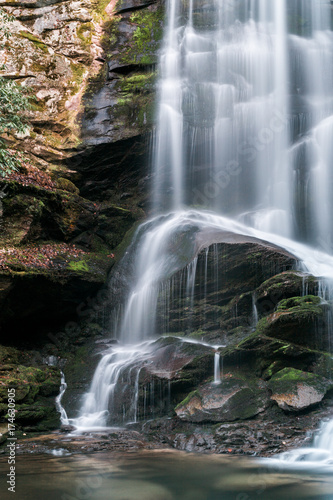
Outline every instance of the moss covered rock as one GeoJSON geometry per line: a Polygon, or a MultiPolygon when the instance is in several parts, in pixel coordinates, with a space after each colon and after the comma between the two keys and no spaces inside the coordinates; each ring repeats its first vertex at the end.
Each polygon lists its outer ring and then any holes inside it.
{"type": "Polygon", "coordinates": [[[327,329],[325,333],[325,312],[327,308],[317,296],[310,295],[302,297],[295,297],[283,300],[279,302],[274,313],[260,320],[256,330],[267,336],[276,338],[312,348],[326,350],[329,345],[329,341],[327,329]]]}
{"type": "Polygon", "coordinates": [[[292,368],[286,367],[275,374],[267,384],[272,392],[271,399],[276,402],[281,409],[288,411],[301,411],[321,402],[328,391],[333,388],[333,382],[327,379],[311,373],[305,372],[292,368]]]}
{"type": "Polygon", "coordinates": [[[176,406],[175,411],[177,415],[181,420],[191,422],[228,422],[238,420],[244,420],[253,417],[264,410],[267,405],[267,391],[264,384],[259,384],[254,381],[248,381],[228,373],[223,378],[221,384],[217,385],[213,383],[203,385],[191,393],[180,403],[176,406]]]}
{"type": "Polygon", "coordinates": [[[281,300],[303,295],[313,294],[314,296],[318,285],[317,279],[309,275],[298,272],[292,272],[288,271],[274,276],[265,281],[257,289],[255,295],[256,303],[259,315],[262,316],[267,315],[273,312],[277,305],[281,300]]]}
{"type": "MultiPolygon", "coordinates": [[[[184,269],[173,276],[174,289],[168,313],[168,326],[169,332],[184,332],[190,336],[194,332],[201,332],[201,336],[212,342],[221,343],[229,343],[233,338],[233,334],[238,339],[244,337],[255,327],[256,319],[254,312],[254,306],[256,290],[264,282],[276,274],[293,268],[296,264],[296,258],[282,250],[269,246],[266,242],[249,238],[240,238],[237,244],[237,236],[233,235],[235,243],[226,242],[214,244],[199,253],[195,277],[193,303],[187,295],[185,288],[184,269]]],[[[164,297],[161,292],[157,329],[160,333],[166,321],[163,303],[164,297]]],[[[217,240],[223,241],[223,234],[217,235],[217,240]]],[[[228,240],[229,234],[224,237],[228,240]]]]}
{"type": "Polygon", "coordinates": [[[0,353],[2,361],[0,371],[0,422],[6,422],[8,418],[8,390],[15,389],[15,425],[27,429],[32,425],[34,430],[48,430],[57,428],[60,424],[60,416],[55,407],[55,398],[59,392],[61,378],[59,369],[51,366],[40,365],[38,366],[29,366],[21,364],[25,355],[16,349],[0,346],[0,353]]]}

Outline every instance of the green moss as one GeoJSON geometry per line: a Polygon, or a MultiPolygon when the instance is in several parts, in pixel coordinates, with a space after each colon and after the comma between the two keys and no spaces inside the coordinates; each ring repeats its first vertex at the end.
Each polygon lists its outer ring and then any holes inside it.
{"type": "Polygon", "coordinates": [[[82,261],[73,261],[69,262],[67,267],[71,270],[75,271],[76,272],[89,272],[90,270],[88,265],[85,261],[81,260],[82,261]]]}
{"type": "Polygon", "coordinates": [[[0,403],[5,403],[7,399],[7,388],[11,387],[16,389],[16,403],[24,402],[26,404],[33,404],[38,394],[45,396],[54,395],[58,393],[58,389],[60,385],[60,374],[59,370],[53,367],[35,368],[37,367],[18,365],[4,365],[0,373],[1,384],[0,385],[0,403]]]}
{"type": "Polygon", "coordinates": [[[262,376],[263,379],[266,380],[270,379],[272,376],[283,368],[283,362],[279,360],[280,361],[275,361],[272,363],[263,371],[262,376]]]}
{"type": "Polygon", "coordinates": [[[45,43],[41,41],[41,40],[30,33],[25,31],[20,31],[20,36],[27,39],[33,43],[35,43],[33,44],[44,52],[47,53],[49,52],[48,47],[45,43]]]}
{"type": "Polygon", "coordinates": [[[195,339],[199,339],[203,338],[206,334],[206,332],[204,330],[200,329],[197,330],[190,333],[189,337],[195,339]]]}
{"type": "Polygon", "coordinates": [[[116,48],[117,43],[119,36],[119,24],[122,18],[122,15],[115,15],[111,17],[113,18],[107,20],[104,24],[104,34],[101,40],[101,44],[105,51],[112,50],[116,48]]]}
{"type": "Polygon", "coordinates": [[[16,349],[12,347],[7,347],[0,345],[0,366],[2,366],[6,364],[13,364],[18,363],[19,355],[19,351],[16,349]]]}
{"type": "Polygon", "coordinates": [[[128,64],[147,64],[145,65],[155,64],[157,60],[156,54],[159,48],[163,33],[163,29],[164,9],[160,8],[156,10],[144,10],[133,13],[130,18],[131,22],[136,28],[132,36],[132,44],[122,53],[121,61],[128,64]]]}
{"type": "Polygon", "coordinates": [[[287,367],[278,372],[274,377],[274,380],[289,381],[305,381],[316,376],[312,374],[306,373],[296,369],[287,367]]]}
{"type": "Polygon", "coordinates": [[[69,180],[65,178],[61,178],[61,177],[57,179],[56,184],[57,184],[57,188],[63,190],[68,191],[77,195],[79,194],[79,189],[69,180]]]}
{"type": "Polygon", "coordinates": [[[108,0],[97,0],[94,4],[95,11],[103,17],[106,17],[105,8],[109,5],[110,1],[108,0]]]}
{"type": "Polygon", "coordinates": [[[120,82],[120,89],[122,93],[127,94],[132,94],[144,92],[153,92],[156,79],[156,72],[150,72],[148,73],[140,73],[130,76],[123,78],[120,82]]]}
{"type": "Polygon", "coordinates": [[[201,397],[198,390],[193,390],[195,391],[190,392],[183,401],[180,402],[175,408],[175,410],[180,409],[180,408],[185,406],[190,402],[193,397],[196,397],[200,399],[201,401],[201,397]]]}
{"type": "Polygon", "coordinates": [[[305,385],[313,388],[318,391],[324,393],[333,387],[333,382],[316,374],[306,372],[290,367],[286,367],[273,375],[269,383],[269,388],[276,393],[281,394],[296,393],[298,389],[299,385],[305,385]]]}
{"type": "Polygon", "coordinates": [[[309,295],[302,297],[294,297],[286,299],[280,301],[277,308],[277,312],[289,310],[287,311],[291,312],[301,307],[307,309],[311,308],[312,305],[318,306],[321,302],[321,298],[317,296],[309,295]]]}
{"type": "Polygon", "coordinates": [[[86,67],[83,64],[77,63],[76,64],[71,61],[70,64],[71,71],[73,76],[73,81],[71,82],[73,86],[71,94],[73,95],[78,92],[84,80],[84,76],[86,71],[86,67]]]}
{"type": "Polygon", "coordinates": [[[64,369],[66,380],[70,382],[70,384],[74,385],[82,380],[83,375],[87,372],[87,366],[93,361],[93,357],[91,356],[91,352],[87,346],[82,346],[75,350],[75,354],[71,353],[65,353],[67,361],[66,365],[64,369]]]}
{"type": "Polygon", "coordinates": [[[76,32],[77,36],[82,42],[82,44],[84,48],[88,48],[90,46],[92,37],[92,31],[93,27],[92,23],[88,22],[89,23],[83,23],[82,25],[78,26],[76,32]]]}

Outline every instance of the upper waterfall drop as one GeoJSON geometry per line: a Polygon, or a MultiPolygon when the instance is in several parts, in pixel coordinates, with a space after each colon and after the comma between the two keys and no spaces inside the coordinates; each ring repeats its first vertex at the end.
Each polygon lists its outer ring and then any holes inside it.
{"type": "Polygon", "coordinates": [[[259,229],[291,236],[291,190],[292,176],[288,164],[289,128],[288,76],[289,68],[287,51],[286,0],[251,2],[246,8],[238,2],[213,2],[203,7],[197,0],[187,3],[189,11],[183,12],[181,3],[170,0],[167,32],[161,56],[160,71],[158,124],[154,160],[155,183],[153,196],[156,210],[177,209],[194,204],[234,216],[244,215],[259,229]],[[184,16],[188,21],[181,25],[184,16]]]}
{"type": "Polygon", "coordinates": [[[187,206],[199,206],[235,218],[257,229],[317,245],[327,252],[331,251],[332,227],[329,216],[333,208],[329,193],[333,182],[330,170],[333,152],[330,140],[333,125],[333,43],[328,2],[320,0],[297,0],[293,2],[264,0],[212,2],[203,5],[199,0],[183,3],[169,0],[167,28],[160,59],[160,76],[158,92],[158,118],[153,160],[154,185],[153,200],[156,211],[180,210],[187,206]]]}

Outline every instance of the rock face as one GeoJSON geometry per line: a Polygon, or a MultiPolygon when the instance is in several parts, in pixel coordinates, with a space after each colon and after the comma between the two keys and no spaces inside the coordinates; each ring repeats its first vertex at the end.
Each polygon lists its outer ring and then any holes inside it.
{"type": "MultiPolygon", "coordinates": [[[[256,321],[254,306],[257,289],[262,290],[263,284],[273,276],[280,275],[283,282],[287,277],[295,284],[302,278],[295,273],[288,272],[296,267],[296,259],[291,255],[258,240],[252,242],[228,243],[217,243],[202,251],[198,256],[193,287],[193,297],[189,296],[186,290],[188,286],[186,280],[188,269],[183,270],[175,275],[172,280],[173,286],[172,296],[170,300],[170,308],[169,317],[165,319],[165,298],[161,293],[160,300],[159,321],[157,328],[160,333],[174,333],[179,332],[197,339],[204,338],[214,343],[229,343],[229,338],[233,338],[237,334],[241,336],[252,331],[256,321]]],[[[279,293],[271,293],[269,282],[267,301],[274,299],[275,303],[271,303],[272,309],[284,297],[286,292],[280,286],[279,293]]],[[[261,308],[262,297],[257,307],[261,308]]],[[[301,293],[300,286],[297,293],[301,293]]]]}
{"type": "MultiPolygon", "coordinates": [[[[22,85],[30,88],[36,99],[29,114],[32,127],[24,137],[7,137],[11,147],[25,152],[34,166],[48,172],[54,177],[66,177],[78,184],[84,194],[106,198],[110,193],[104,193],[108,189],[113,189],[120,175],[126,171],[130,177],[136,176],[142,179],[147,175],[146,134],[151,130],[154,120],[154,101],[157,55],[163,27],[163,2],[157,0],[139,3],[135,2],[113,1],[106,3],[99,0],[72,2],[63,1],[45,2],[32,1],[25,3],[0,0],[0,6],[16,19],[10,23],[11,38],[5,45],[2,58],[6,65],[0,76],[17,79],[22,85]]],[[[131,181],[127,175],[125,191],[131,193],[131,181]]]]}
{"type": "Polygon", "coordinates": [[[2,248],[0,255],[0,300],[2,312],[0,320],[3,341],[9,339],[18,345],[22,339],[30,338],[31,342],[44,332],[60,329],[66,321],[76,320],[80,307],[89,296],[94,296],[107,280],[107,275],[114,262],[113,252],[140,215],[140,211],[126,209],[107,202],[97,204],[81,197],[75,192],[57,188],[56,184],[46,188],[30,184],[25,186],[15,180],[6,184],[6,196],[3,201],[3,216],[0,237],[2,248]]]}
{"type": "MultiPolygon", "coordinates": [[[[31,126],[26,134],[19,136],[8,135],[6,139],[13,150],[24,151],[25,156],[18,171],[2,179],[0,185],[0,300],[1,310],[0,325],[2,342],[22,348],[35,348],[65,358],[79,371],[84,355],[80,350],[86,340],[103,330],[96,320],[105,306],[106,295],[103,290],[114,261],[119,258],[126,242],[121,246],[125,236],[145,214],[148,185],[147,136],[152,128],[154,119],[155,68],[163,24],[163,2],[117,1],[40,1],[16,2],[0,0],[0,7],[15,18],[9,27],[11,35],[0,52],[1,68],[0,76],[17,80],[22,85],[29,88],[35,99],[27,113],[31,126]]],[[[44,366],[40,358],[35,367],[44,371],[44,366]]]]}
{"type": "Polygon", "coordinates": [[[14,2],[2,0],[0,6],[15,18],[9,25],[11,35],[0,54],[5,64],[0,76],[17,79],[23,86],[29,87],[36,99],[28,113],[32,128],[22,137],[7,136],[7,140],[13,149],[24,150],[25,158],[18,172],[4,178],[1,184],[0,244],[3,248],[0,261],[1,283],[0,301],[7,311],[0,320],[5,336],[10,321],[18,321],[13,327],[18,331],[24,323],[26,333],[43,329],[48,317],[57,329],[65,321],[75,318],[77,308],[86,298],[95,294],[105,282],[113,261],[110,257],[136,221],[145,216],[144,208],[148,186],[145,136],[153,125],[156,56],[162,32],[163,8],[160,2],[79,2],[49,1],[14,2]],[[40,261],[23,258],[25,252],[41,255],[40,261]],[[73,245],[86,254],[71,259],[73,245]],[[63,242],[70,247],[58,249],[63,242]],[[49,251],[44,253],[46,243],[49,251]]]}

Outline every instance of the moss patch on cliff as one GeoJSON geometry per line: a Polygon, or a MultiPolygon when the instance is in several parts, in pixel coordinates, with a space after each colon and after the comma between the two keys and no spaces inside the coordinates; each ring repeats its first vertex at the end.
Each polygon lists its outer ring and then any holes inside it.
{"type": "Polygon", "coordinates": [[[139,62],[142,64],[152,64],[156,62],[156,55],[163,32],[163,27],[164,11],[160,8],[155,11],[137,12],[133,13],[130,19],[137,27],[133,35],[133,52],[126,55],[134,62],[139,62]]]}
{"type": "Polygon", "coordinates": [[[122,120],[123,124],[131,128],[134,125],[140,129],[145,127],[149,127],[153,124],[155,116],[155,98],[154,93],[156,77],[156,72],[151,73],[137,73],[121,79],[117,85],[119,92],[119,97],[116,105],[112,112],[117,119],[122,120]]]}
{"type": "Polygon", "coordinates": [[[24,31],[20,31],[20,36],[23,38],[25,38],[32,42],[35,46],[43,51],[43,52],[48,53],[49,51],[48,46],[41,40],[32,34],[28,32],[24,31]]]}
{"type": "Polygon", "coordinates": [[[134,29],[131,41],[122,53],[120,59],[121,63],[132,64],[150,65],[157,63],[157,52],[160,46],[160,42],[162,38],[163,32],[164,9],[159,7],[152,9],[147,9],[135,12],[130,16],[130,21],[134,29]]]}

